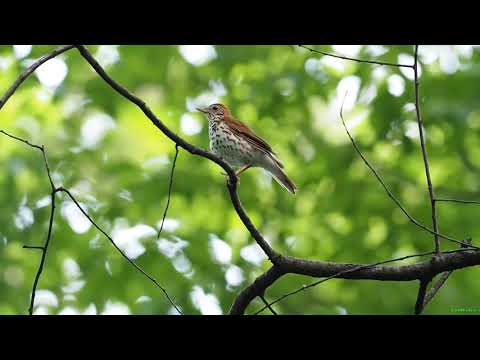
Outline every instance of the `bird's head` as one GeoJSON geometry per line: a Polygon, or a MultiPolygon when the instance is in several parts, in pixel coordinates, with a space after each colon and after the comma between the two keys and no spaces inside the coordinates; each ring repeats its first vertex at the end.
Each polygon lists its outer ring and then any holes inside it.
{"type": "Polygon", "coordinates": [[[202,112],[206,114],[209,118],[216,118],[230,115],[230,112],[226,105],[216,103],[204,108],[197,108],[197,110],[202,112]]]}

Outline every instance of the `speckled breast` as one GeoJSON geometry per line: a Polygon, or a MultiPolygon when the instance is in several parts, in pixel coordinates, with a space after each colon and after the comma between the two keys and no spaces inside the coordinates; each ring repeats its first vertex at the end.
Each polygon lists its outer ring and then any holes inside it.
{"type": "Polygon", "coordinates": [[[227,162],[230,166],[242,166],[248,164],[252,164],[255,162],[253,149],[246,141],[232,133],[228,128],[228,126],[218,121],[209,121],[210,151],[217,155],[227,162]]]}

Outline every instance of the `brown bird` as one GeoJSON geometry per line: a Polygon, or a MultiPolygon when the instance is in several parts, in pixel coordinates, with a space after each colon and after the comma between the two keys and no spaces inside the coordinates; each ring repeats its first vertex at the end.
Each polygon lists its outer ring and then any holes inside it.
{"type": "Polygon", "coordinates": [[[231,166],[235,168],[240,167],[236,172],[237,176],[244,171],[251,167],[259,167],[264,169],[271,174],[276,181],[290,193],[295,194],[296,190],[296,186],[288,177],[283,169],[283,165],[267,142],[258,136],[246,125],[231,116],[229,109],[224,104],[213,104],[205,108],[197,108],[197,110],[205,113],[208,118],[209,126],[210,151],[220,157],[231,166]]]}

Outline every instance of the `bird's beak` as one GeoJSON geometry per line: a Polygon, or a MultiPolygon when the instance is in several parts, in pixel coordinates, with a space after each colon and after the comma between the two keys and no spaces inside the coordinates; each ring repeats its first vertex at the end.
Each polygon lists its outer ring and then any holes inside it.
{"type": "Polygon", "coordinates": [[[196,108],[197,110],[204,113],[208,113],[208,109],[206,108],[196,108]]]}

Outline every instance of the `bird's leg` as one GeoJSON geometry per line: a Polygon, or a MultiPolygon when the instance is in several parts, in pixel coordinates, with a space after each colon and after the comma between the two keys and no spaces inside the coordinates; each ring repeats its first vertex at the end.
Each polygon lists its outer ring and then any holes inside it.
{"type": "MultiPolygon", "coordinates": [[[[239,175],[246,170],[252,166],[251,164],[246,164],[248,165],[245,165],[235,172],[235,175],[237,179],[237,183],[239,184],[240,182],[239,175]]],[[[221,172],[222,174],[223,175],[227,177],[227,183],[230,180],[229,175],[223,172],[221,172]]]]}
{"type": "Polygon", "coordinates": [[[243,172],[252,166],[253,165],[250,164],[246,165],[241,168],[237,171],[236,170],[235,174],[237,177],[243,172]]]}

